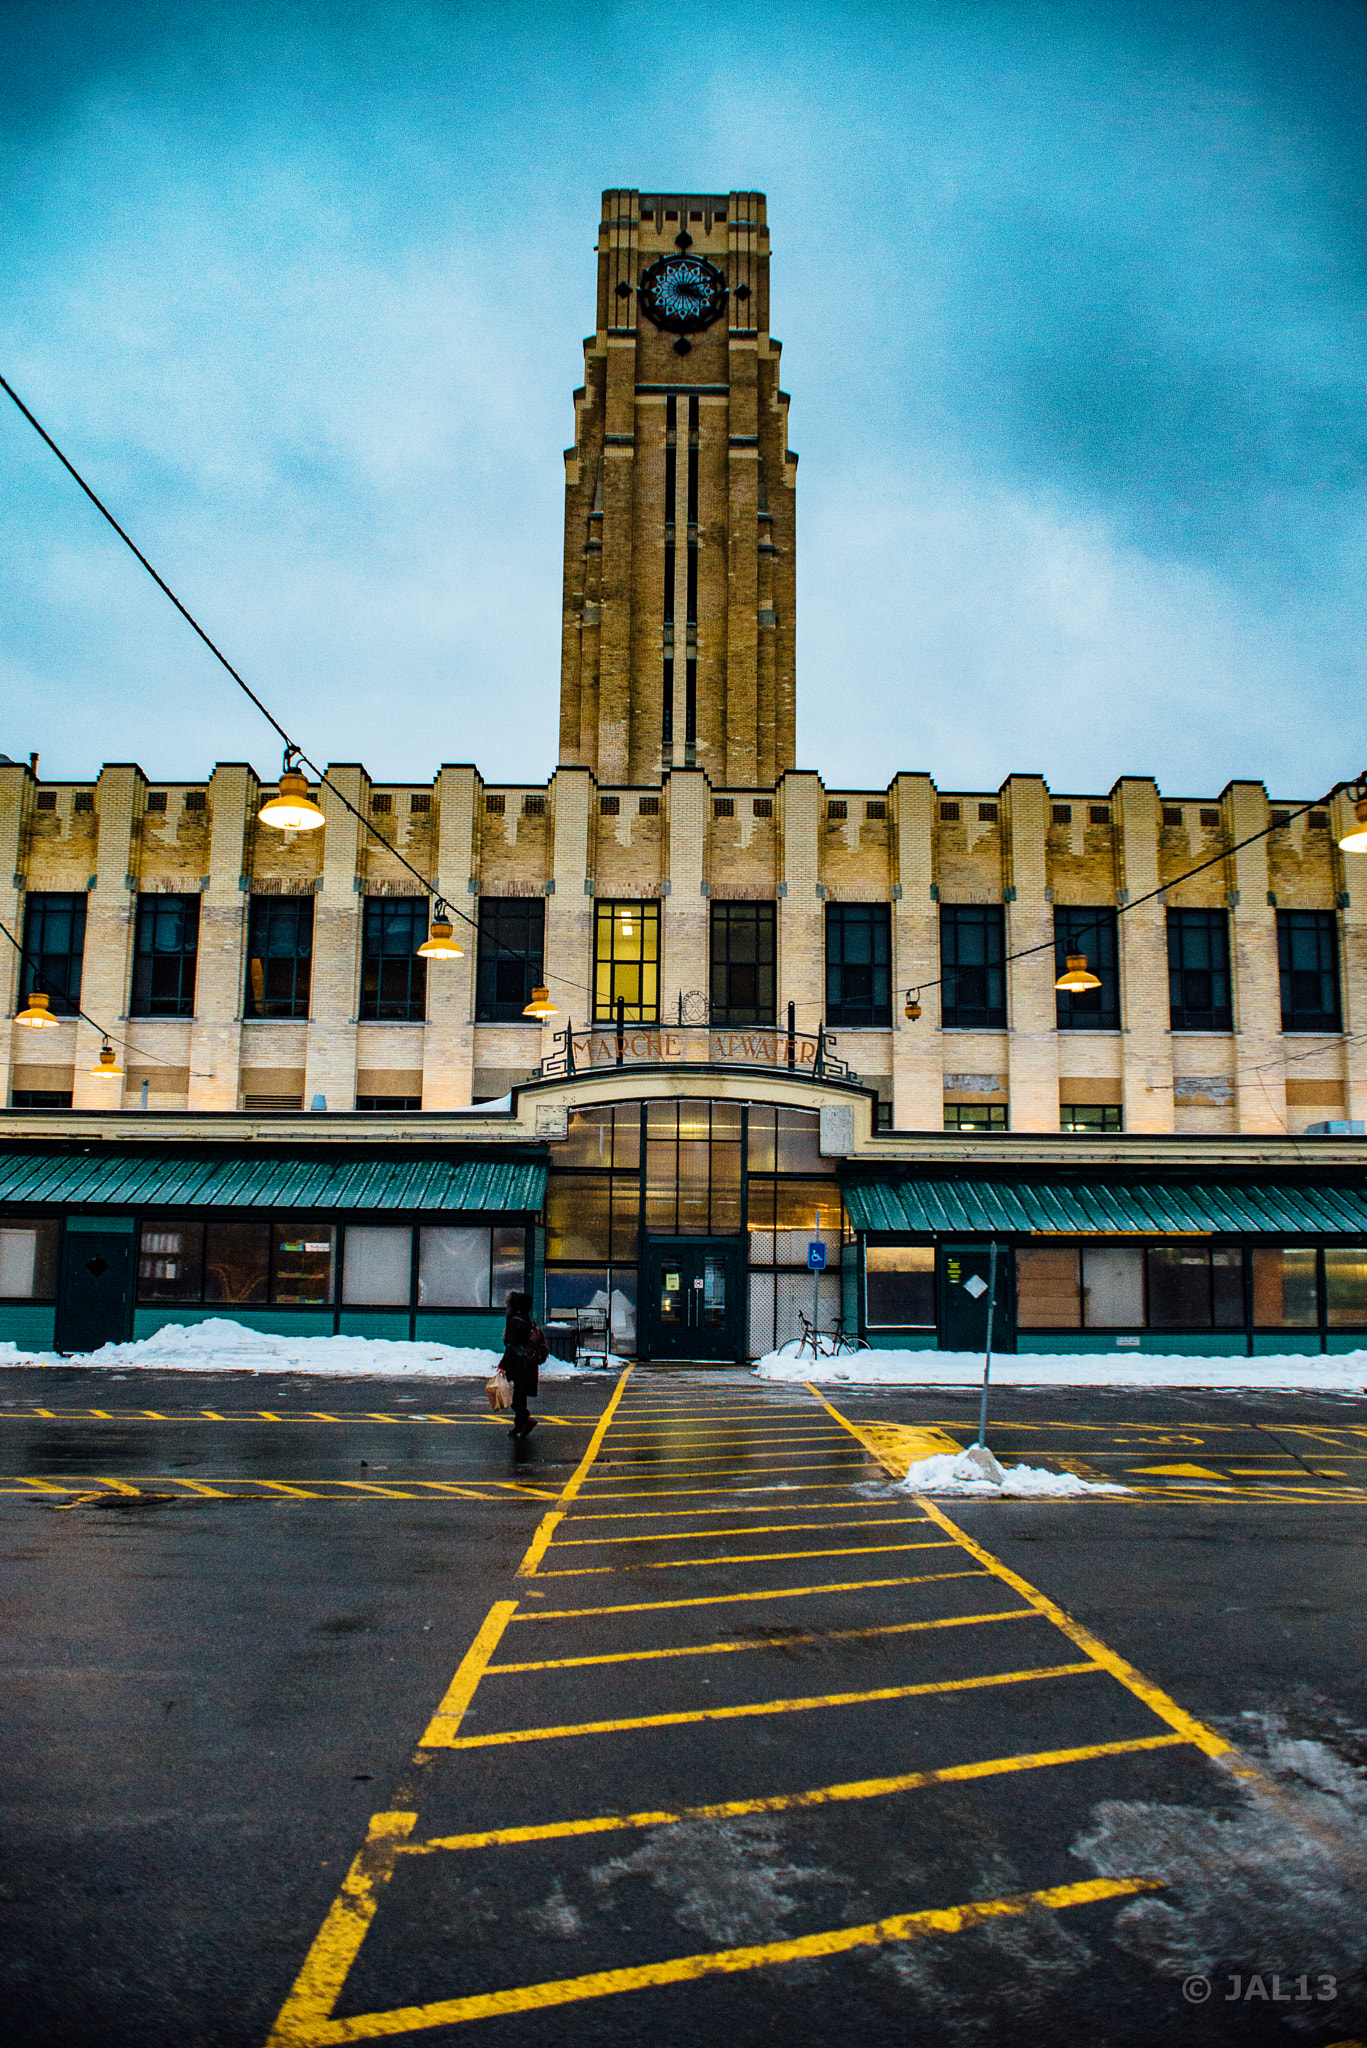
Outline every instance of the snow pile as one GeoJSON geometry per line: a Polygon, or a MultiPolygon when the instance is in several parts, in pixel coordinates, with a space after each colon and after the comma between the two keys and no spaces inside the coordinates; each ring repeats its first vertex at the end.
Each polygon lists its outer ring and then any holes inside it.
{"type": "MultiPolygon", "coordinates": [[[[1278,1355],[1253,1358],[1168,1355],[1120,1350],[1089,1354],[1028,1353],[993,1356],[991,1374],[993,1385],[1032,1387],[1168,1387],[1262,1391],[1304,1390],[1346,1394],[1367,1393],[1367,1350],[1330,1355],[1278,1355]]],[[[756,1374],[763,1379],[846,1385],[974,1386],[982,1382],[984,1354],[933,1350],[868,1350],[814,1359],[807,1353],[798,1358],[791,1349],[766,1355],[756,1363],[756,1374]]]]}
{"type": "Polygon", "coordinates": [[[956,1454],[936,1454],[910,1465],[900,1485],[901,1490],[917,1494],[1000,1497],[1071,1498],[1094,1495],[1123,1495],[1131,1491],[1125,1486],[1088,1481],[1072,1473],[1061,1473],[1020,1465],[1004,1469],[989,1450],[975,1446],[956,1454]]]}
{"type": "MultiPolygon", "coordinates": [[[[496,1368],[501,1353],[485,1349],[348,1336],[303,1337],[255,1331],[226,1318],[214,1317],[193,1325],[167,1324],[149,1338],[74,1357],[68,1363],[120,1370],[277,1373],[291,1369],[315,1375],[354,1378],[488,1378],[496,1368]]],[[[0,1365],[50,1364],[53,1356],[19,1352],[13,1344],[0,1345],[0,1365]]],[[[578,1367],[552,1358],[539,1369],[544,1380],[577,1377],[578,1367]]]]}

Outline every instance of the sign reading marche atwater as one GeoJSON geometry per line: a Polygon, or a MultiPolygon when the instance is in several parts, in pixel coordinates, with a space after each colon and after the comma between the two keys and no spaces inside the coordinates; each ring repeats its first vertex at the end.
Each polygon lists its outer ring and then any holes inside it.
{"type": "Polygon", "coordinates": [[[815,1037],[796,1034],[791,1041],[783,1030],[707,1030],[682,1028],[626,1029],[620,1040],[612,1027],[573,1033],[574,1066],[578,1068],[614,1066],[620,1063],[643,1064],[684,1062],[798,1068],[809,1072],[824,1055],[824,1065],[832,1067],[835,1038],[827,1037],[823,1044],[815,1037]]]}

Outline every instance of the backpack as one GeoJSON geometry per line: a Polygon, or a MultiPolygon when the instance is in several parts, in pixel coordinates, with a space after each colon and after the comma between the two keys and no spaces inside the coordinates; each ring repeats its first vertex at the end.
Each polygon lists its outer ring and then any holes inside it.
{"type": "Polygon", "coordinates": [[[549,1356],[549,1345],[540,1324],[533,1322],[525,1353],[526,1361],[530,1366],[537,1367],[546,1362],[549,1356]]]}

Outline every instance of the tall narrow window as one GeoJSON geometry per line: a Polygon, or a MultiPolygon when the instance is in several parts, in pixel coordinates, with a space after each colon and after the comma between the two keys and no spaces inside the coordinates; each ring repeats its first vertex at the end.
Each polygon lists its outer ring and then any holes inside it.
{"type": "Polygon", "coordinates": [[[417,948],[427,935],[428,905],[426,897],[370,898],[365,901],[361,993],[359,1015],[364,1020],[393,1021],[421,1021],[425,1018],[426,960],[417,956],[417,948]]]}
{"type": "Polygon", "coordinates": [[[1004,914],[1000,905],[941,904],[940,916],[942,980],[942,1024],[952,1028],[1005,1028],[1006,1020],[1004,958],[1004,914]]]}
{"type": "Polygon", "coordinates": [[[1283,1032],[1311,1032],[1338,1033],[1341,1029],[1337,920],[1333,911],[1294,910],[1277,912],[1281,997],[1281,1024],[1283,1032]]]}
{"type": "Polygon", "coordinates": [[[1063,975],[1068,955],[1085,955],[1090,971],[1100,978],[1101,987],[1082,991],[1057,991],[1056,996],[1058,1030],[1119,1031],[1120,1011],[1117,963],[1117,923],[1115,909],[1057,905],[1054,911],[1056,974],[1063,975]]]}
{"type": "Polygon", "coordinates": [[[1176,1031],[1228,1031],[1232,1029],[1227,913],[1222,910],[1194,909],[1168,910],[1167,927],[1171,1030],[1176,1031]]]}
{"type": "Polygon", "coordinates": [[[624,1021],[632,1025],[659,1022],[659,902],[650,901],[597,902],[595,909],[594,1021],[601,1023],[615,1022],[618,1001],[624,1005],[624,1021]]]}
{"type": "Polygon", "coordinates": [[[314,902],[312,897],[252,896],[250,903],[247,974],[243,1013],[248,1017],[303,1019],[309,1016],[314,902]]]}
{"type": "Polygon", "coordinates": [[[675,611],[676,558],[677,419],[678,396],[669,395],[666,402],[664,509],[664,560],[662,744],[671,749],[674,737],[675,611]]]}
{"type": "Polygon", "coordinates": [[[696,736],[697,676],[697,622],[700,412],[699,398],[692,395],[689,399],[689,424],[687,478],[687,507],[685,691],[685,721],[686,765],[693,766],[696,736]]]}
{"type": "Polygon", "coordinates": [[[890,907],[886,904],[838,904],[826,903],[826,1019],[829,1025],[891,1027],[890,961],[890,907]]]}
{"type": "Polygon", "coordinates": [[[85,893],[32,893],[26,899],[20,988],[21,1008],[35,990],[48,994],[53,1015],[74,1015],[79,1008],[87,902],[85,893]]]}
{"type": "Polygon", "coordinates": [[[200,905],[199,895],[140,894],[138,901],[131,1007],[132,1016],[193,1016],[200,905]]]}
{"type": "Polygon", "coordinates": [[[775,978],[776,932],[775,904],[765,902],[715,902],[711,912],[711,1022],[716,1025],[740,1026],[772,1024],[775,1019],[775,978]]]}
{"type": "Polygon", "coordinates": [[[521,1021],[534,987],[542,981],[544,949],[544,899],[540,897],[516,898],[481,897],[479,907],[476,1015],[477,1022],[521,1021]]]}

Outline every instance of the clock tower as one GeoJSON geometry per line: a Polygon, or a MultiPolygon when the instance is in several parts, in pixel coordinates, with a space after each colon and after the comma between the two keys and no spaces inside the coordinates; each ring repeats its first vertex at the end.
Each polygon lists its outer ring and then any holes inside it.
{"type": "Polygon", "coordinates": [[[655,784],[671,767],[701,767],[717,788],[767,788],[795,764],[795,456],[787,447],[788,398],[778,384],[780,344],[769,335],[769,241],[762,193],[672,194],[615,189],[604,192],[598,245],[596,330],[585,342],[585,385],[575,393],[575,445],[567,451],[560,761],[592,769],[601,784],[655,784]]]}

